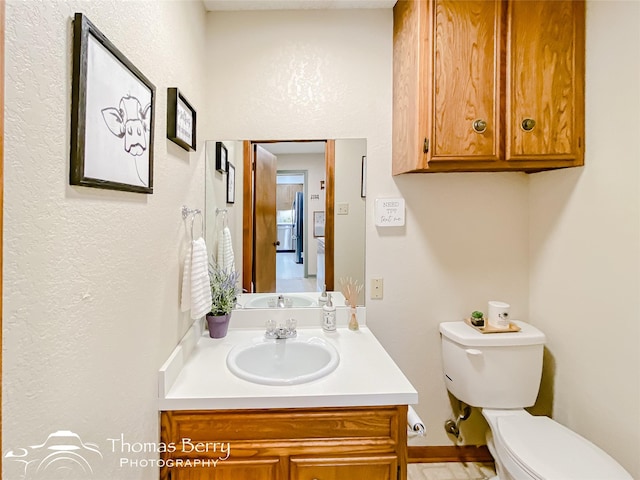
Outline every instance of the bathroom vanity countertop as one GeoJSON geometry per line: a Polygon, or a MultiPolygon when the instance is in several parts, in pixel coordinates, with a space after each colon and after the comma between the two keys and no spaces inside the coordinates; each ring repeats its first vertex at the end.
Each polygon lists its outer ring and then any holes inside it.
{"type": "Polygon", "coordinates": [[[319,328],[298,328],[298,336],[302,338],[314,336],[322,338],[332,343],[340,352],[340,362],[336,370],[325,377],[298,385],[276,386],[257,384],[239,378],[230,372],[226,365],[226,357],[233,346],[264,335],[264,330],[244,329],[230,329],[226,337],[221,339],[213,339],[196,328],[191,336],[186,335],[159,372],[159,410],[286,408],[393,405],[415,404],[418,400],[417,392],[369,329],[365,326],[354,332],[346,328],[338,328],[336,333],[326,334],[319,328]]]}

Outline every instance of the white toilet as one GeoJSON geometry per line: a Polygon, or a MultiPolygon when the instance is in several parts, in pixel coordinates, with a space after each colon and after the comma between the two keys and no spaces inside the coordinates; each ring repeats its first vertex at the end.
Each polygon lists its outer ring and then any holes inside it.
{"type": "Polygon", "coordinates": [[[533,416],[523,409],[535,403],[540,385],[545,335],[534,327],[523,322],[514,322],[521,328],[520,332],[485,334],[460,321],[440,323],[444,374],[447,389],[458,399],[472,406],[480,408],[490,427],[487,441],[489,449],[495,460],[499,480],[633,480],[627,471],[605,452],[581,436],[547,417],[533,416]]]}

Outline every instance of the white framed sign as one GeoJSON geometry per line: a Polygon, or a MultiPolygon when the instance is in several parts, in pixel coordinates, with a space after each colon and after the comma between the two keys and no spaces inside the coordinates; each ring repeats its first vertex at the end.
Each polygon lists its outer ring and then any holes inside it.
{"type": "Polygon", "coordinates": [[[386,227],[405,226],[405,200],[402,198],[379,198],[375,200],[375,225],[381,227],[386,227]]]}

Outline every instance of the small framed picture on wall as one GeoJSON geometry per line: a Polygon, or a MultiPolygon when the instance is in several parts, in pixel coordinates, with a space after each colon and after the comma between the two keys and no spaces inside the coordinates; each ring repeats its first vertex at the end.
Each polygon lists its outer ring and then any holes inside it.
{"type": "Polygon", "coordinates": [[[227,200],[226,200],[228,204],[233,204],[235,201],[235,168],[233,164],[229,163],[228,162],[227,181],[227,200]]]}
{"type": "Polygon", "coordinates": [[[196,151],[196,111],[177,88],[167,88],[167,138],[175,143],[187,151],[196,151]]]}
{"type": "Polygon", "coordinates": [[[228,166],[228,154],[227,149],[223,143],[224,142],[216,142],[216,170],[222,173],[227,172],[228,166]]]}

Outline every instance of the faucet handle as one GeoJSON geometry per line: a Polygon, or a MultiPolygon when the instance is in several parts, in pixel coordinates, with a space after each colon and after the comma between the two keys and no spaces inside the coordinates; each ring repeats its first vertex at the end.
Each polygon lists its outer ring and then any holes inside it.
{"type": "Polygon", "coordinates": [[[297,320],[293,318],[289,318],[286,322],[286,328],[291,332],[295,331],[297,327],[297,320]]]}
{"type": "Polygon", "coordinates": [[[267,320],[265,325],[266,327],[266,333],[269,334],[273,334],[275,331],[277,326],[275,320],[271,319],[270,319],[268,320],[267,320]]]}

